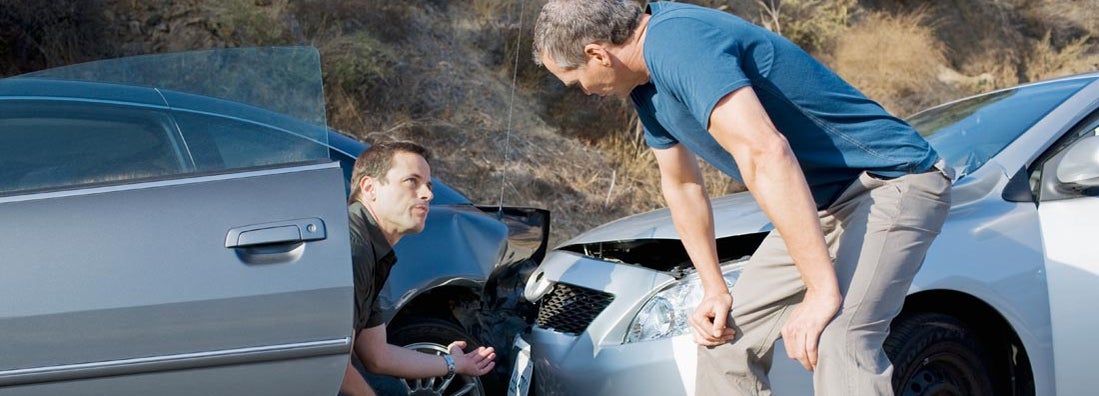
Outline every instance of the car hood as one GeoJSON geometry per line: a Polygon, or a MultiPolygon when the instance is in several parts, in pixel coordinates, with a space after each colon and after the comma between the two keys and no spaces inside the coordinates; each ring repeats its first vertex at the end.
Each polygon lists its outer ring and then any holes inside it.
{"type": "MultiPolygon", "coordinates": [[[[619,219],[594,228],[562,244],[558,248],[569,246],[614,241],[632,241],[648,239],[680,239],[671,220],[670,210],[664,208],[619,219]]],[[[761,233],[772,230],[773,226],[753,198],[747,191],[712,199],[712,204],[715,222],[715,237],[719,239],[732,236],[761,233]]],[[[952,190],[952,207],[958,208],[983,198],[990,194],[999,194],[1012,176],[996,159],[992,159],[973,173],[955,181],[952,190]]]]}
{"type": "MultiPolygon", "coordinates": [[[[578,236],[561,245],[565,246],[601,242],[649,239],[680,239],[671,220],[670,210],[665,208],[622,218],[597,227],[578,236]]],[[[718,238],[728,236],[762,232],[773,228],[770,222],[749,193],[743,192],[712,199],[712,203],[715,220],[715,233],[718,238]]]]}

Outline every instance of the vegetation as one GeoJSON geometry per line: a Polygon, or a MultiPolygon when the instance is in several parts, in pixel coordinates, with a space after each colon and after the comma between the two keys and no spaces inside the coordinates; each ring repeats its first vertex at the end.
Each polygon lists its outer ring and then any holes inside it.
{"type": "MultiPolygon", "coordinates": [[[[478,203],[544,207],[553,211],[554,244],[608,220],[662,206],[654,160],[642,141],[640,129],[628,103],[621,100],[584,97],[580,91],[567,89],[530,61],[530,28],[543,0],[402,1],[354,0],[57,0],[44,2],[0,0],[0,75],[10,75],[100,58],[206,48],[270,45],[315,45],[323,56],[329,125],[365,140],[414,139],[437,152],[436,174],[478,203]]],[[[894,113],[903,116],[935,103],[1018,83],[1099,69],[1099,4],[1094,0],[948,0],[933,2],[910,0],[698,0],[690,2],[731,12],[780,33],[803,47],[894,113]]],[[[707,167],[705,171],[711,195],[722,195],[743,187],[707,167]]]]}

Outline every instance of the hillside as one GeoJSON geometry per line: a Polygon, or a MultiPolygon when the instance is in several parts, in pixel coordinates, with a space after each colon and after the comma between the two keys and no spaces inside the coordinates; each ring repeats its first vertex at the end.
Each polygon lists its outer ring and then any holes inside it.
{"type": "MultiPolygon", "coordinates": [[[[330,125],[368,141],[399,138],[418,140],[434,150],[438,159],[433,169],[438,177],[480,203],[543,207],[553,211],[554,243],[606,221],[661,206],[654,161],[641,142],[630,108],[621,100],[588,98],[563,86],[529,60],[530,27],[542,1],[472,1],[282,0],[61,0],[46,2],[0,0],[0,74],[9,75],[108,57],[207,48],[267,45],[315,45],[323,56],[330,125]]],[[[732,12],[778,32],[798,43],[896,114],[903,116],[935,103],[1022,82],[1099,69],[1099,0],[947,0],[930,3],[917,0],[748,0],[700,1],[693,2],[732,12]]],[[[728,193],[741,187],[706,169],[712,195],[728,193]]]]}

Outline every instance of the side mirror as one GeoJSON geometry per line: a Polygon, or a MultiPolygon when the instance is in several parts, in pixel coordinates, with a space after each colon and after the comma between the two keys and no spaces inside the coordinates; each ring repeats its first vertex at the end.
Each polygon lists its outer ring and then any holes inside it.
{"type": "Polygon", "coordinates": [[[1057,166],[1056,173],[1058,182],[1066,184],[1075,189],[1086,189],[1099,186],[1099,136],[1089,136],[1073,144],[1068,150],[1057,166]]]}

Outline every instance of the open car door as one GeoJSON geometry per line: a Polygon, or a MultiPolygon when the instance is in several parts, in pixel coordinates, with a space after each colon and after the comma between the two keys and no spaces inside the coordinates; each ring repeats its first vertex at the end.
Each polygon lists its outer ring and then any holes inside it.
{"type": "Polygon", "coordinates": [[[353,291],[344,181],[339,164],[329,159],[318,52],[311,47],[230,49],[143,56],[90,63],[0,80],[0,335],[0,395],[122,394],[193,395],[336,395],[350,351],[353,291]]]}

